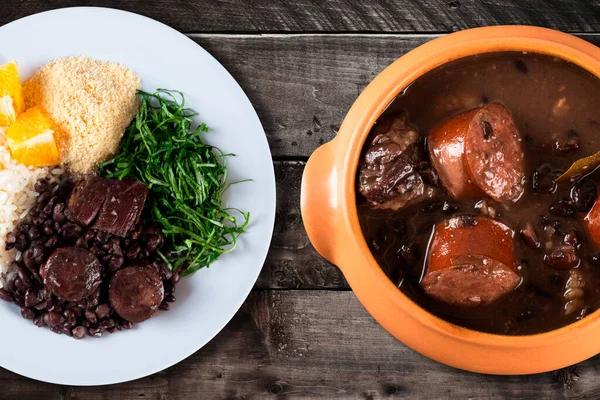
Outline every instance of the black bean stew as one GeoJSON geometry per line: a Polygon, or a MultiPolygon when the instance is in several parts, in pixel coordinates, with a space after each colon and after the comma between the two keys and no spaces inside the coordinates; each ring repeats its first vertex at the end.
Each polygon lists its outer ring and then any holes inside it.
{"type": "MultiPolygon", "coordinates": [[[[157,227],[150,225],[145,226],[138,220],[141,207],[136,201],[129,200],[119,210],[125,210],[123,222],[119,224],[118,212],[109,211],[106,216],[102,216],[102,202],[98,203],[95,212],[101,218],[114,218],[119,229],[112,229],[115,234],[79,222],[67,204],[75,184],[66,178],[60,184],[50,184],[46,181],[38,181],[35,188],[39,193],[36,206],[31,210],[27,217],[7,239],[7,249],[16,248],[21,254],[6,277],[6,286],[0,290],[0,299],[13,302],[20,307],[22,316],[33,321],[36,326],[48,326],[53,332],[70,336],[80,339],[87,335],[95,337],[132,327],[134,322],[140,322],[150,317],[157,308],[168,311],[170,302],[175,302],[175,286],[180,278],[179,271],[171,272],[156,251],[163,247],[164,237],[157,227]],[[115,276],[122,273],[130,275],[133,270],[134,274],[129,280],[138,283],[150,280],[153,286],[141,292],[137,289],[123,290],[122,285],[112,288],[115,276]],[[136,220],[135,228],[126,231],[122,227],[136,220]],[[132,215],[132,208],[136,208],[137,218],[132,215]]],[[[107,201],[118,198],[117,192],[103,191],[115,195],[107,197],[107,201]]],[[[129,186],[139,193],[137,182],[129,186]]]]}
{"type": "Polygon", "coordinates": [[[357,174],[358,210],[363,233],[376,259],[389,277],[403,292],[428,311],[458,325],[486,332],[517,335],[538,333],[558,328],[583,318],[600,307],[600,213],[597,187],[600,182],[599,172],[558,182],[554,181],[577,160],[600,151],[600,80],[577,66],[549,56],[511,52],[490,54],[466,58],[433,70],[410,85],[379,119],[366,143],[357,174]]]}

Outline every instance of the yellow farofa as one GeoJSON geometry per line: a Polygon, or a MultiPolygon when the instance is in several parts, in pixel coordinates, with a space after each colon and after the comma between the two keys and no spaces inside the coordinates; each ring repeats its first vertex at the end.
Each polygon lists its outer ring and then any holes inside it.
{"type": "Polygon", "coordinates": [[[26,108],[41,104],[61,129],[58,140],[58,144],[61,156],[61,162],[74,172],[83,174],[93,172],[98,164],[110,158],[116,151],[126,128],[139,110],[139,100],[135,94],[141,87],[140,79],[134,72],[117,63],[101,61],[82,56],[61,58],[43,66],[23,86],[26,108]]]}

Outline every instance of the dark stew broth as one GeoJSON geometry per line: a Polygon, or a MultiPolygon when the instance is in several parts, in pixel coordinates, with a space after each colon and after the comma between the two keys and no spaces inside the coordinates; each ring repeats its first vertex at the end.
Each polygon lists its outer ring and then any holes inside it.
{"type": "Polygon", "coordinates": [[[500,103],[510,111],[522,138],[525,157],[525,190],[519,201],[500,203],[488,197],[455,200],[443,188],[430,198],[395,211],[374,209],[358,194],[359,218],[365,238],[374,256],[390,279],[407,295],[426,310],[452,323],[479,331],[513,335],[535,334],[559,328],[584,317],[600,307],[600,250],[589,238],[582,222],[586,212],[575,211],[576,204],[595,194],[595,186],[600,185],[600,173],[593,173],[576,183],[568,181],[553,187],[553,179],[569,168],[574,161],[600,151],[600,80],[578,66],[546,55],[505,52],[470,57],[453,62],[433,70],[417,80],[399,95],[386,111],[384,117],[405,111],[411,126],[424,138],[437,125],[456,114],[490,103],[500,103]],[[493,216],[515,231],[514,241],[517,270],[522,282],[507,295],[492,304],[466,308],[450,305],[437,301],[425,294],[419,283],[424,276],[428,245],[434,225],[456,215],[478,215],[482,213],[493,216]],[[563,243],[574,244],[580,261],[575,272],[577,278],[585,283],[583,300],[578,302],[576,308],[566,311],[568,282],[573,279],[573,269],[552,269],[544,261],[544,255],[563,243]],[[519,234],[529,224],[537,233],[541,248],[529,248],[519,234]],[[572,193],[575,184],[578,192],[572,193]]]}

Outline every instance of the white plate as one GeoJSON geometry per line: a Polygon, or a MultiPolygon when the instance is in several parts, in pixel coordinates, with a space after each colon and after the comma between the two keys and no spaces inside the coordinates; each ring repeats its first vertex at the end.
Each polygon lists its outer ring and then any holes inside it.
{"type": "Polygon", "coordinates": [[[262,126],[249,100],[230,74],[207,52],[182,34],[160,23],[132,13],[102,8],[69,8],[37,14],[0,27],[0,65],[15,58],[25,79],[45,63],[59,57],[81,55],[122,63],[140,75],[144,90],[150,91],[160,87],[184,91],[188,105],[200,113],[199,119],[213,129],[207,140],[225,151],[238,155],[227,160],[231,180],[251,178],[252,182],[234,185],[227,195],[227,205],[251,212],[251,223],[235,251],[222,257],[210,267],[182,280],[176,291],[177,301],[168,312],[159,312],[151,319],[128,331],[120,332],[97,339],[93,338],[77,341],[64,335],[57,335],[44,328],[38,328],[20,316],[18,306],[3,302],[0,306],[0,365],[19,374],[47,382],[72,385],[101,385],[133,380],[162,370],[182,360],[198,350],[214,337],[234,315],[248,295],[264,263],[272,234],[275,210],[275,181],[271,155],[262,126]]]}

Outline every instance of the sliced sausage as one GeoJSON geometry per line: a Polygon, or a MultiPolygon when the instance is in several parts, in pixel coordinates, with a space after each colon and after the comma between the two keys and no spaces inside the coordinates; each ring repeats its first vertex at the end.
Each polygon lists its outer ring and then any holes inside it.
{"type": "Polygon", "coordinates": [[[110,233],[117,236],[126,237],[129,232],[132,231],[138,222],[148,193],[148,189],[143,183],[133,180],[110,180],[111,184],[109,188],[104,202],[96,220],[93,224],[92,228],[110,233]]]}
{"type": "Polygon", "coordinates": [[[429,248],[425,275],[421,283],[425,292],[432,297],[452,305],[467,307],[489,304],[499,299],[518,286],[520,278],[516,271],[513,240],[515,231],[498,221],[484,217],[457,216],[435,226],[434,232],[429,248]]]}
{"type": "Polygon", "coordinates": [[[69,198],[67,205],[68,214],[69,218],[83,225],[89,225],[96,217],[105,199],[108,188],[107,185],[107,179],[99,177],[90,177],[78,183],[73,190],[69,198]]]}
{"type": "Polygon", "coordinates": [[[515,201],[520,198],[524,190],[525,166],[522,140],[509,111],[502,104],[493,103],[458,115],[444,122],[432,130],[428,138],[428,148],[433,165],[437,170],[444,185],[454,198],[471,198],[486,195],[500,202],[515,201]]]}
{"type": "Polygon", "coordinates": [[[596,245],[600,247],[600,196],[596,198],[596,199],[592,207],[588,213],[584,218],[584,223],[589,234],[591,238],[596,245]]]}
{"type": "Polygon", "coordinates": [[[79,183],[71,194],[68,203],[68,214],[69,218],[79,223],[117,236],[124,237],[135,227],[139,220],[148,191],[147,187],[139,181],[125,179],[123,180],[109,179],[98,177],[90,177],[79,183]]]}
{"type": "Polygon", "coordinates": [[[150,318],[155,312],[164,299],[164,288],[163,283],[158,272],[155,268],[150,268],[142,266],[129,266],[116,272],[111,279],[109,291],[109,299],[112,306],[119,315],[126,320],[136,323],[144,321],[150,318]]]}
{"type": "Polygon", "coordinates": [[[54,251],[42,267],[45,287],[58,297],[67,301],[78,301],[88,296],[98,289],[101,282],[102,265],[93,253],[83,248],[74,246],[70,247],[60,248],[54,251]]]}

